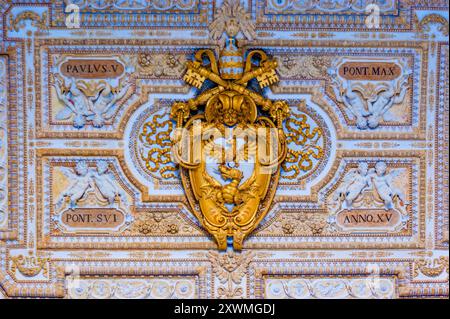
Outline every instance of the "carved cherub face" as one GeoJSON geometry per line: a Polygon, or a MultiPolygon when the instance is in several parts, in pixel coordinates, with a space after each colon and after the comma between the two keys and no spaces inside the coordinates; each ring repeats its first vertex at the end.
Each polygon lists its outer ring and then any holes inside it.
{"type": "Polygon", "coordinates": [[[175,56],[176,55],[170,54],[169,54],[166,59],[166,64],[170,67],[174,68],[178,65],[179,61],[178,60],[175,56]]]}
{"type": "Polygon", "coordinates": [[[106,173],[108,170],[108,166],[109,168],[108,162],[104,161],[101,161],[97,162],[97,170],[100,175],[106,173]]]}
{"type": "Polygon", "coordinates": [[[367,163],[363,162],[364,163],[359,163],[358,168],[360,174],[364,176],[365,175],[366,175],[368,171],[368,167],[367,163]]]}
{"type": "Polygon", "coordinates": [[[75,170],[76,174],[80,176],[84,176],[86,175],[88,171],[88,167],[86,162],[82,161],[79,162],[78,161],[75,167],[75,170]]]}
{"type": "Polygon", "coordinates": [[[386,172],[387,167],[386,163],[382,162],[377,162],[375,166],[375,169],[378,176],[381,176],[385,174],[386,172]]]}
{"type": "Polygon", "coordinates": [[[235,18],[231,18],[227,20],[226,25],[226,33],[231,37],[235,37],[239,31],[239,23],[235,18]]]}

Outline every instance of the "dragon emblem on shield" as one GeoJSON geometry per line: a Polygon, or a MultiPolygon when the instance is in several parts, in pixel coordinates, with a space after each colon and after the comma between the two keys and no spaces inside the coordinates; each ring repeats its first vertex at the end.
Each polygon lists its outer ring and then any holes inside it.
{"type": "Polygon", "coordinates": [[[260,50],[253,50],[244,55],[240,50],[234,37],[229,37],[217,60],[213,50],[207,49],[199,50],[192,61],[187,62],[187,70],[183,80],[201,91],[197,96],[184,102],[175,102],[172,106],[170,117],[176,122],[176,128],[172,135],[172,156],[181,168],[181,177],[184,188],[193,212],[206,230],[214,237],[220,250],[224,250],[232,243],[234,249],[240,250],[245,237],[251,233],[265,216],[271,204],[278,182],[280,171],[280,165],[286,157],[287,152],[286,139],[283,129],[283,122],[289,114],[289,107],[285,101],[273,101],[264,97],[260,90],[279,81],[276,71],[277,63],[260,50]],[[252,89],[258,84],[260,89],[252,89]]]}

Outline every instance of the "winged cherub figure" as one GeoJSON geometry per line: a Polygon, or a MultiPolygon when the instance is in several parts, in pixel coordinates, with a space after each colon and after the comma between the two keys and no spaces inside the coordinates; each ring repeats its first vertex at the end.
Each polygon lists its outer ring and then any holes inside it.
{"type": "Polygon", "coordinates": [[[101,160],[97,162],[97,169],[88,166],[87,161],[79,161],[73,169],[62,167],[60,168],[63,174],[72,182],[68,188],[61,194],[56,206],[57,210],[61,208],[66,198],[69,198],[69,206],[71,209],[75,209],[79,201],[85,197],[88,192],[94,192],[99,198],[107,201],[111,206],[118,197],[124,205],[128,205],[127,197],[123,191],[116,184],[114,175],[109,170],[109,165],[107,161],[101,160]]]}
{"type": "Polygon", "coordinates": [[[93,175],[93,180],[98,190],[103,198],[107,199],[109,204],[113,204],[118,196],[123,204],[127,205],[127,199],[124,192],[118,187],[115,181],[115,177],[109,169],[109,165],[107,161],[102,160],[97,162],[97,169],[96,174],[93,175]]]}
{"type": "Polygon", "coordinates": [[[77,202],[83,198],[87,192],[92,186],[90,175],[88,174],[90,169],[85,161],[79,161],[76,165],[73,170],[65,167],[60,168],[64,175],[72,182],[70,186],[61,194],[56,206],[57,206],[58,211],[66,198],[69,198],[69,206],[72,210],[77,206],[77,202]]]}
{"type": "Polygon", "coordinates": [[[408,79],[411,72],[410,70],[398,81],[398,85],[396,87],[394,81],[392,81],[386,90],[380,93],[377,99],[373,102],[369,101],[368,106],[372,114],[368,118],[368,124],[369,128],[377,128],[381,119],[390,120],[389,111],[395,103],[396,104],[401,103],[404,99],[407,91],[409,87],[408,83],[408,79]]]}
{"type": "Polygon", "coordinates": [[[370,177],[368,173],[368,164],[365,162],[360,162],[357,169],[352,169],[347,173],[343,179],[342,183],[335,193],[333,197],[333,201],[343,201],[342,207],[344,208],[351,209],[354,200],[360,195],[362,191],[372,186],[370,177]]]}
{"type": "Polygon", "coordinates": [[[246,12],[245,8],[241,6],[240,0],[225,0],[222,5],[215,14],[215,18],[209,27],[211,38],[215,40],[221,40],[226,32],[229,37],[233,38],[241,31],[244,36],[249,40],[251,40],[256,37],[255,28],[251,21],[250,14],[246,12]]]}
{"type": "Polygon", "coordinates": [[[385,205],[385,210],[393,209],[394,200],[398,199],[405,205],[409,204],[403,192],[398,188],[394,186],[393,182],[394,178],[398,176],[402,173],[403,169],[398,169],[392,170],[387,174],[387,166],[385,162],[376,162],[375,169],[375,173],[372,173],[373,183],[378,194],[383,201],[385,205]]]}
{"type": "Polygon", "coordinates": [[[91,108],[92,110],[92,103],[81,91],[77,86],[76,80],[73,78],[69,78],[69,84],[70,85],[66,86],[63,80],[58,77],[54,77],[55,81],[53,84],[54,87],[59,100],[64,103],[64,107],[56,116],[56,120],[67,120],[73,116],[73,126],[76,128],[83,128],[86,122],[86,117],[92,115],[91,108]]]}
{"type": "Polygon", "coordinates": [[[333,84],[333,88],[336,98],[339,102],[343,103],[349,112],[347,113],[351,119],[356,118],[356,124],[359,129],[366,129],[368,124],[367,123],[366,115],[367,116],[371,114],[366,110],[366,104],[364,100],[360,95],[360,94],[354,91],[351,84],[349,80],[342,81],[338,80],[337,73],[333,70],[328,70],[333,84]]]}
{"type": "Polygon", "coordinates": [[[113,116],[116,109],[117,104],[116,102],[123,98],[128,90],[131,84],[127,81],[123,87],[120,83],[119,86],[115,88],[112,87],[111,79],[107,79],[105,88],[100,91],[95,99],[91,101],[92,105],[92,113],[93,111],[92,120],[93,126],[98,128],[104,126],[104,121],[109,119],[113,116]]]}

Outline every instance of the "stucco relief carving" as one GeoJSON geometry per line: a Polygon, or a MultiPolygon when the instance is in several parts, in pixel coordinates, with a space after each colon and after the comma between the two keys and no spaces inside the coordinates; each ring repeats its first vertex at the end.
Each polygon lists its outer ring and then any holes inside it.
{"type": "Polygon", "coordinates": [[[410,207],[410,202],[407,196],[411,192],[404,186],[408,184],[409,168],[390,168],[385,161],[377,161],[371,164],[362,161],[357,164],[357,167],[349,169],[343,176],[336,189],[330,198],[329,205],[332,214],[328,217],[328,221],[331,231],[336,231],[336,228],[345,231],[371,231],[401,231],[406,229],[411,222],[410,207]]]}
{"type": "Polygon", "coordinates": [[[123,64],[112,60],[99,60],[92,59],[78,60],[79,64],[70,65],[70,58],[58,62],[55,57],[53,73],[50,81],[56,93],[57,98],[63,106],[55,115],[55,121],[70,121],[75,128],[81,129],[88,123],[96,128],[100,128],[116,114],[118,106],[118,101],[122,99],[128,91],[130,87],[130,76],[134,71],[134,67],[127,66],[125,76],[123,72],[117,71],[119,67],[124,68],[123,64]],[[107,74],[107,78],[103,79],[107,71],[113,74],[107,74]]]}
{"type": "Polygon", "coordinates": [[[362,162],[358,164],[358,168],[350,170],[344,177],[339,187],[333,196],[333,200],[341,202],[341,207],[347,209],[352,209],[353,202],[359,197],[364,190],[375,190],[377,194],[384,203],[384,210],[393,209],[394,201],[398,201],[402,206],[409,203],[405,198],[403,191],[393,185],[395,177],[402,174],[402,169],[392,170],[388,173],[386,162],[380,161],[375,164],[375,167],[369,170],[367,162],[362,162]]]}
{"type": "Polygon", "coordinates": [[[127,196],[123,190],[118,187],[114,176],[109,170],[109,162],[102,160],[96,162],[96,167],[94,168],[90,166],[86,161],[78,161],[73,169],[73,170],[63,167],[59,169],[67,178],[71,184],[63,190],[56,204],[56,209],[59,210],[67,201],[69,208],[73,209],[77,207],[79,202],[86,198],[89,193],[93,193],[97,200],[108,205],[113,205],[116,201],[120,201],[124,206],[129,207],[127,196]]]}
{"type": "MultiPolygon", "coordinates": [[[[399,61],[401,68],[401,73],[395,69],[391,64],[383,64],[383,61],[376,61],[363,67],[353,66],[343,66],[347,60],[342,59],[334,62],[334,66],[328,70],[335,95],[338,102],[343,104],[347,110],[347,114],[351,120],[355,120],[356,126],[360,129],[375,129],[383,122],[388,123],[392,121],[400,121],[390,110],[393,106],[404,101],[409,85],[409,80],[411,72],[405,61],[399,61]],[[340,68],[344,68],[345,72],[340,72],[340,68]],[[388,82],[382,78],[389,78],[388,82]],[[360,76],[353,76],[356,74],[360,76]]],[[[347,61],[353,61],[351,58],[347,61]]]]}
{"type": "Polygon", "coordinates": [[[7,60],[0,56],[0,120],[2,124],[0,124],[0,229],[5,228],[8,218],[7,213],[8,212],[7,205],[8,196],[7,195],[7,171],[8,167],[7,154],[8,156],[7,147],[7,125],[5,125],[7,117],[7,95],[8,93],[6,84],[7,72],[7,60]]]}
{"type": "Polygon", "coordinates": [[[0,298],[255,298],[435,298],[448,296],[448,17],[443,14],[449,7],[446,1],[388,1],[374,1],[380,7],[380,28],[369,30],[365,24],[365,1],[183,1],[71,1],[80,7],[81,28],[69,29],[65,24],[65,0],[41,2],[8,1],[0,4],[0,19],[5,25],[0,34],[0,298]],[[255,126],[275,128],[281,155],[272,162],[246,166],[230,149],[248,158],[248,149],[228,138],[203,141],[201,156],[211,155],[212,164],[198,169],[195,162],[179,160],[182,147],[177,146],[180,129],[192,130],[197,119],[209,129],[227,130],[255,126]],[[265,177],[258,170],[275,163],[275,170],[265,177]]]}
{"type": "Polygon", "coordinates": [[[195,279],[185,279],[181,278],[165,279],[161,279],[157,278],[149,279],[131,278],[106,280],[108,279],[98,279],[82,278],[77,286],[69,290],[69,298],[74,299],[191,299],[197,297],[195,285],[195,279]]]}
{"type": "Polygon", "coordinates": [[[331,278],[301,279],[283,279],[279,280],[270,278],[265,282],[265,295],[267,298],[284,299],[349,299],[353,298],[376,299],[391,299],[396,296],[394,279],[382,279],[376,283],[372,280],[349,279],[331,278]]]}

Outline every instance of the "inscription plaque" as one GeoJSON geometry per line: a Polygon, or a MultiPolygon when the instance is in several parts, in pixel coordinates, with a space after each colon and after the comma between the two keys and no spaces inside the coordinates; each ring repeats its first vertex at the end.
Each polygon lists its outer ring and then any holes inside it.
{"type": "Polygon", "coordinates": [[[98,229],[113,229],[121,225],[124,221],[124,217],[123,213],[118,210],[109,208],[98,208],[94,209],[90,208],[79,208],[75,210],[67,210],[63,212],[61,218],[61,222],[65,225],[71,228],[82,229],[89,229],[93,228],[98,229]]]}
{"type": "Polygon", "coordinates": [[[355,209],[353,210],[344,210],[338,213],[336,220],[337,224],[344,229],[351,230],[358,230],[379,231],[390,230],[395,228],[399,224],[401,217],[397,210],[363,210],[355,209]]]}
{"type": "Polygon", "coordinates": [[[339,75],[344,78],[348,80],[363,80],[380,81],[384,81],[393,80],[397,78],[401,75],[401,67],[395,63],[383,62],[362,62],[346,62],[342,64],[339,68],[339,75]]]}
{"type": "Polygon", "coordinates": [[[61,73],[68,77],[81,78],[99,78],[101,79],[117,77],[121,76],[124,72],[124,66],[120,63],[115,60],[109,59],[71,59],[61,64],[61,73]]]}

